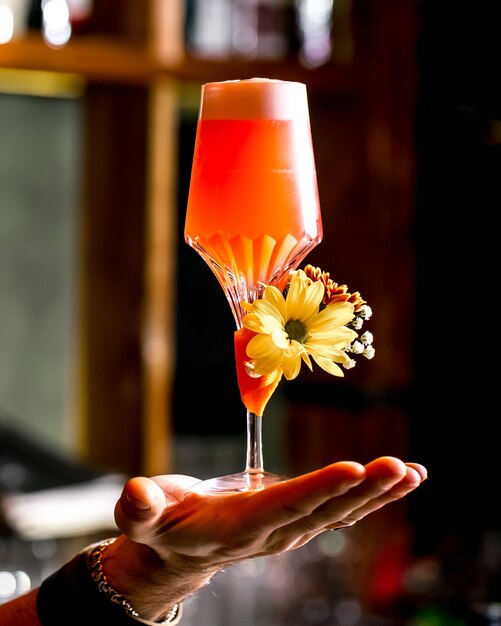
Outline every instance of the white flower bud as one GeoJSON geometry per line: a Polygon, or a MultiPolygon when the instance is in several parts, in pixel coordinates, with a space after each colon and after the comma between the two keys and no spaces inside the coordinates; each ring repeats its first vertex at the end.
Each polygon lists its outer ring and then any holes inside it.
{"type": "Polygon", "coordinates": [[[345,369],[350,369],[354,368],[356,364],[355,360],[351,359],[350,358],[347,362],[343,363],[344,370],[345,369]]]}
{"type": "Polygon", "coordinates": [[[366,304],[362,306],[360,311],[360,315],[363,319],[368,320],[371,318],[372,314],[372,310],[370,306],[366,304]]]}
{"type": "Polygon", "coordinates": [[[375,350],[373,346],[371,345],[370,345],[366,347],[363,353],[363,354],[366,358],[370,360],[371,359],[375,356],[375,350]]]}
{"type": "Polygon", "coordinates": [[[363,344],[367,345],[371,345],[373,342],[373,335],[370,331],[366,331],[360,338],[360,340],[363,344]]]}
{"type": "Polygon", "coordinates": [[[365,348],[362,342],[357,340],[355,340],[351,345],[349,350],[355,354],[361,354],[363,353],[365,348]]]}
{"type": "Polygon", "coordinates": [[[362,328],[363,324],[363,319],[360,317],[355,317],[352,322],[351,324],[354,330],[359,330],[362,328]]]}

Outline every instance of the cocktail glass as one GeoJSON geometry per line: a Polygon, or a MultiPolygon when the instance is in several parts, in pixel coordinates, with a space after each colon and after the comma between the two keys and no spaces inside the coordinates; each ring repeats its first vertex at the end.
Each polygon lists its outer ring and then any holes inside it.
{"type": "MultiPolygon", "coordinates": [[[[273,285],[282,291],[288,282],[290,273],[322,239],[322,227],[306,87],[303,83],[256,78],[245,80],[206,83],[202,88],[185,225],[185,241],[205,260],[217,278],[226,296],[235,320],[237,331],[242,328],[242,319],[245,314],[240,301],[252,302],[261,296],[265,285],[273,285]]],[[[212,493],[229,493],[262,488],[282,478],[264,470],[262,443],[262,417],[247,408],[247,457],[244,471],[203,481],[196,490],[212,493]]],[[[239,376],[252,376],[252,372],[244,373],[240,369],[239,376]]]]}

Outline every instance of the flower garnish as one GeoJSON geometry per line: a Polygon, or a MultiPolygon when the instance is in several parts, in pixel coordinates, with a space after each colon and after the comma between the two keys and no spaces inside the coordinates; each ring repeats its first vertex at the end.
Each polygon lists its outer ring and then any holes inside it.
{"type": "Polygon", "coordinates": [[[373,313],[359,292],[350,293],[346,285],[335,283],[328,274],[308,264],[305,269],[292,272],[288,283],[283,293],[274,286],[264,285],[262,297],[251,303],[241,301],[241,306],[247,313],[243,318],[243,328],[236,332],[235,337],[238,376],[242,399],[249,410],[260,415],[282,376],[289,380],[296,378],[303,362],[312,370],[312,360],[331,375],[344,376],[343,369],[349,369],[355,366],[355,356],[360,355],[370,358],[374,357],[373,335],[368,331],[359,336],[357,332],[373,313]]]}
{"type": "Polygon", "coordinates": [[[366,303],[362,298],[359,292],[349,293],[347,285],[339,285],[330,278],[330,273],[322,271],[319,267],[315,267],[311,265],[307,265],[304,269],[305,275],[313,281],[320,281],[324,286],[324,290],[323,304],[327,305],[334,302],[351,302],[354,306],[354,312],[356,313],[362,309],[366,303]]]}
{"type": "MultiPolygon", "coordinates": [[[[340,285],[332,280],[328,272],[324,272],[318,267],[307,265],[304,270],[306,276],[312,280],[321,282],[325,287],[324,297],[320,308],[336,302],[351,302],[354,306],[354,317],[348,326],[356,330],[360,330],[365,322],[371,318],[372,314],[372,309],[362,297],[359,292],[349,293],[347,285],[340,285]]],[[[361,354],[368,359],[372,359],[375,354],[375,350],[373,346],[373,334],[367,330],[362,336],[351,343],[345,350],[347,353],[351,353],[357,355],[361,354]]],[[[346,362],[342,364],[345,369],[352,369],[355,365],[355,360],[351,358],[346,362]]]]}

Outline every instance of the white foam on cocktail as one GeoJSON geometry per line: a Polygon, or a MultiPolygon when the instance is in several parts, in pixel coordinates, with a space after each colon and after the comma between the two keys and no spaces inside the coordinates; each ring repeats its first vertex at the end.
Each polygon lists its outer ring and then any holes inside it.
{"type": "Polygon", "coordinates": [[[309,114],[306,88],[305,84],[297,82],[263,78],[244,79],[207,83],[202,86],[201,106],[199,115],[200,119],[263,119],[309,121],[309,114]]]}

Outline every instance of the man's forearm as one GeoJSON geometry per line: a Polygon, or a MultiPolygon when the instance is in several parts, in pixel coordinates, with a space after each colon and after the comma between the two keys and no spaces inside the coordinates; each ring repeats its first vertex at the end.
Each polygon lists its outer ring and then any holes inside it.
{"type": "Polygon", "coordinates": [[[36,597],[39,589],[34,589],[28,593],[13,600],[13,601],[0,605],[0,624],[3,626],[40,626],[36,605],[36,597]]]}

